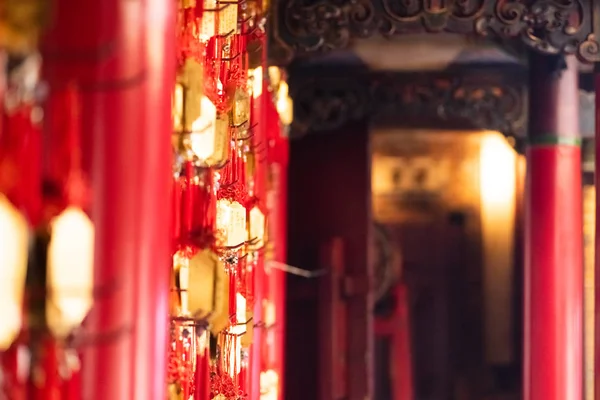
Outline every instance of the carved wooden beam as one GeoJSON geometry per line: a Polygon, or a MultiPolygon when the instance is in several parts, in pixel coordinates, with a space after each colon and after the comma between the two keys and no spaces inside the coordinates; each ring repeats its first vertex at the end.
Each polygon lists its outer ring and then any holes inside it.
{"type": "Polygon", "coordinates": [[[591,0],[274,0],[273,5],[271,37],[271,54],[275,62],[286,64],[296,55],[346,48],[354,38],[363,38],[379,35],[390,37],[409,33],[444,32],[480,36],[494,36],[506,39],[518,39],[533,49],[549,54],[577,54],[583,62],[600,62],[600,2],[591,0]]]}
{"type": "Polygon", "coordinates": [[[478,67],[450,69],[442,72],[408,73],[397,73],[373,72],[363,69],[334,68],[313,70],[304,68],[298,71],[291,71],[290,89],[294,104],[294,119],[291,133],[301,135],[310,132],[328,131],[341,128],[349,123],[366,119],[375,125],[426,128],[496,130],[510,136],[522,136],[526,128],[527,118],[527,71],[522,67],[513,66],[495,67],[478,67]]]}

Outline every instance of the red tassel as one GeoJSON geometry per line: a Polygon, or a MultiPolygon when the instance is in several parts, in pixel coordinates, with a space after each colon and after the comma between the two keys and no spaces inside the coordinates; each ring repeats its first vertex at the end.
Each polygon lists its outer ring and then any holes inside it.
{"type": "Polygon", "coordinates": [[[209,346],[206,346],[203,352],[197,355],[197,365],[196,370],[195,389],[196,387],[195,396],[195,400],[210,400],[210,359],[209,346]]]}
{"type": "Polygon", "coordinates": [[[203,235],[207,235],[214,232],[216,221],[216,207],[217,203],[216,196],[214,192],[214,182],[213,173],[210,169],[205,169],[200,177],[201,180],[201,184],[195,186],[194,210],[195,213],[193,231],[196,232],[203,232],[203,235]]]}
{"type": "Polygon", "coordinates": [[[194,8],[194,14],[196,18],[201,20],[203,13],[204,9],[203,8],[203,4],[201,0],[198,0],[195,7],[194,8]]]}
{"type": "Polygon", "coordinates": [[[247,385],[249,381],[248,378],[248,370],[246,362],[242,362],[238,379],[238,384],[241,392],[244,393],[248,393],[248,390],[247,385]]]}

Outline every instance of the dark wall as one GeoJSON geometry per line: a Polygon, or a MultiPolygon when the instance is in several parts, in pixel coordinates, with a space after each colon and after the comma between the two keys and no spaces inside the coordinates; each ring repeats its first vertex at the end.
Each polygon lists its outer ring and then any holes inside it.
{"type": "MultiPolygon", "coordinates": [[[[289,174],[289,264],[309,270],[329,267],[320,262],[320,250],[330,239],[338,237],[344,242],[345,273],[359,282],[369,283],[370,277],[369,251],[371,223],[370,184],[370,151],[368,130],[366,124],[357,124],[338,131],[309,136],[292,141],[289,174]]],[[[286,358],[286,400],[320,400],[320,385],[330,385],[322,379],[324,374],[319,371],[319,354],[325,346],[331,346],[328,338],[320,337],[318,324],[328,324],[332,321],[319,321],[319,299],[318,292],[319,278],[307,279],[289,276],[287,284],[288,288],[286,358]]],[[[348,314],[346,330],[347,349],[339,357],[344,357],[347,368],[346,377],[347,399],[363,400],[368,396],[372,399],[372,325],[371,298],[361,291],[342,299],[348,314]]]]}

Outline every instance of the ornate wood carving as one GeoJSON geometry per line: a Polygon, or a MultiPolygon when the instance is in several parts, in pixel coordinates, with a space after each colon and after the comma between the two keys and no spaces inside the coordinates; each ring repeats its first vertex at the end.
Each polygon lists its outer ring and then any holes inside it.
{"type": "Polygon", "coordinates": [[[327,70],[316,70],[304,69],[291,75],[290,87],[295,113],[292,129],[295,134],[334,130],[354,121],[367,119],[373,124],[423,128],[478,129],[496,130],[512,136],[521,136],[526,128],[527,114],[527,74],[524,69],[515,67],[503,68],[479,67],[446,70],[442,72],[408,73],[386,73],[338,68],[327,70]]]}
{"type": "Polygon", "coordinates": [[[272,50],[274,58],[280,62],[287,63],[297,54],[319,52],[347,47],[352,39],[381,35],[387,37],[409,33],[444,32],[483,36],[494,35],[503,38],[517,38],[530,47],[547,54],[576,54],[585,62],[600,62],[600,45],[598,40],[600,19],[600,5],[590,0],[275,0],[273,6],[272,50]]]}

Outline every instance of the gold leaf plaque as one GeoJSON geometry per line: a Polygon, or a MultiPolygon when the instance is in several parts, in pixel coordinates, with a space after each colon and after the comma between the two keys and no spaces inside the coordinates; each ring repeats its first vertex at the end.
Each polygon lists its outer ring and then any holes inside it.
{"type": "Polygon", "coordinates": [[[190,313],[196,318],[201,318],[216,312],[215,305],[216,290],[218,287],[219,271],[224,271],[224,266],[218,255],[207,249],[196,254],[191,260],[189,266],[189,295],[188,297],[190,313]]]}

